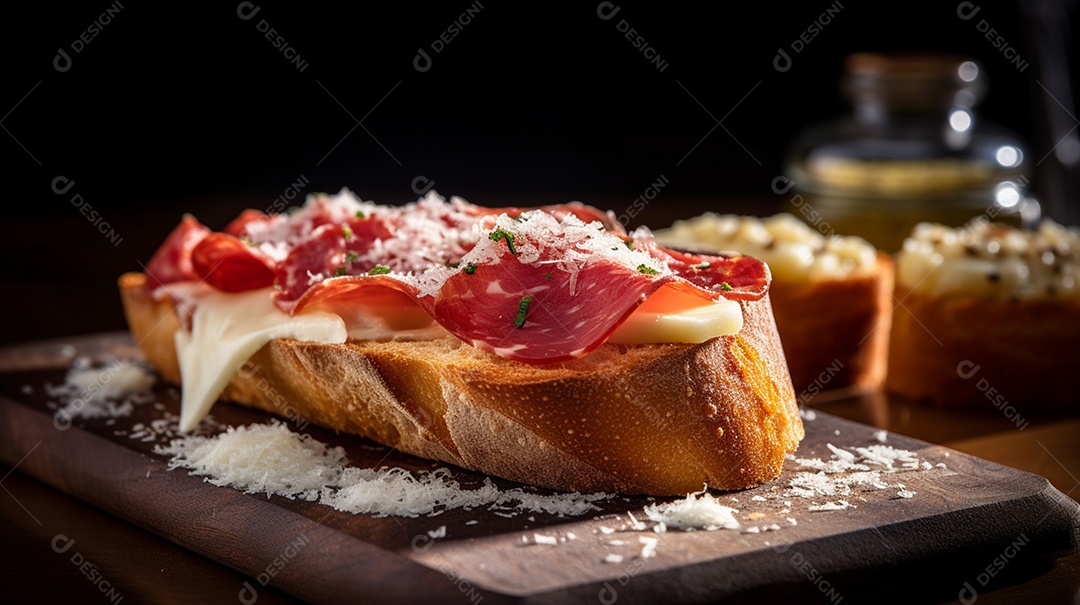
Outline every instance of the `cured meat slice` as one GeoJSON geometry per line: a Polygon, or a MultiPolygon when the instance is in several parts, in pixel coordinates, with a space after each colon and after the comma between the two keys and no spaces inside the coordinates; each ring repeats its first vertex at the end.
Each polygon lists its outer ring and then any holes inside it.
{"type": "Polygon", "coordinates": [[[173,230],[151,258],[145,269],[150,288],[185,280],[196,280],[200,277],[193,268],[191,254],[196,245],[210,233],[210,229],[201,224],[192,215],[184,215],[181,221],[173,230]]]}
{"type": "Polygon", "coordinates": [[[601,345],[642,304],[662,288],[673,288],[700,298],[703,306],[718,300],[757,300],[766,294],[770,279],[767,266],[753,258],[700,255],[658,246],[646,229],[630,236],[603,212],[577,203],[530,210],[481,208],[456,199],[448,203],[431,198],[400,208],[331,200],[325,196],[314,199],[293,215],[266,216],[256,211],[245,212],[222,232],[213,233],[187,216],[150,262],[158,283],[196,278],[223,292],[240,292],[274,285],[273,299],[278,308],[293,315],[310,308],[328,309],[357,321],[409,330],[437,324],[471,346],[511,359],[536,365],[579,358],[601,345]]]}
{"type": "Polygon", "coordinates": [[[731,257],[696,254],[668,249],[652,244],[649,248],[655,256],[664,260],[665,265],[674,273],[685,280],[686,284],[672,284],[681,289],[689,285],[711,292],[721,292],[725,298],[733,300],[758,300],[767,292],[771,278],[767,265],[755,259],[738,256],[731,257]]]}
{"type": "Polygon", "coordinates": [[[238,292],[267,287],[273,284],[275,275],[269,264],[268,260],[250,245],[243,242],[236,237],[225,233],[211,233],[201,240],[191,251],[191,261],[195,273],[208,284],[217,289],[226,292],[238,292]]]}
{"type": "Polygon", "coordinates": [[[267,215],[260,211],[252,209],[244,209],[237,218],[232,221],[224,228],[223,232],[238,238],[246,235],[248,225],[253,222],[267,220],[267,215]]]}
{"type": "MultiPolygon", "coordinates": [[[[766,266],[753,258],[694,255],[664,251],[647,243],[634,252],[623,238],[570,217],[558,222],[549,214],[538,212],[517,216],[501,215],[488,223],[489,231],[455,269],[433,268],[430,275],[394,274],[343,277],[323,281],[308,289],[291,309],[296,314],[312,305],[340,309],[361,305],[370,313],[386,312],[377,289],[390,288],[405,295],[447,331],[473,346],[513,360],[535,364],[550,363],[579,358],[598,347],[645,301],[662,287],[673,287],[702,298],[704,304],[721,299],[752,300],[761,298],[767,289],[769,277],[766,266]]],[[[393,303],[400,308],[402,298],[396,296],[393,303]]]]}
{"type": "Polygon", "coordinates": [[[505,259],[497,264],[477,267],[472,274],[462,271],[449,278],[435,297],[432,312],[434,318],[447,330],[475,347],[512,359],[532,363],[549,363],[577,358],[595,349],[650,295],[665,283],[666,279],[657,279],[613,262],[592,263],[573,273],[549,269],[546,264],[532,265],[505,259]]]}

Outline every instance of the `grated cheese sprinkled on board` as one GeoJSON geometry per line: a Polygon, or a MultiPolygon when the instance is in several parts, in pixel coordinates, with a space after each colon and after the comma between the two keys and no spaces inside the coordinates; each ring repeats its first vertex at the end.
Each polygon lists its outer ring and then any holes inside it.
{"type": "Polygon", "coordinates": [[[486,478],[478,489],[463,489],[447,468],[412,473],[402,468],[363,469],[349,466],[345,451],[339,447],[330,448],[306,434],[295,433],[277,419],[268,424],[255,424],[244,427],[231,427],[225,432],[211,437],[197,435],[174,440],[169,445],[155,447],[155,453],[170,456],[169,469],[185,468],[215,485],[232,487],[247,492],[316,501],[341,511],[378,517],[393,516],[417,517],[421,515],[434,516],[451,509],[462,508],[467,510],[487,505],[497,515],[512,517],[522,512],[542,512],[559,516],[579,515],[600,509],[593,502],[610,498],[609,494],[535,494],[520,488],[501,490],[486,478]]]}
{"type": "Polygon", "coordinates": [[[226,432],[213,437],[192,436],[174,440],[167,446],[157,446],[154,452],[172,456],[168,469],[187,468],[213,485],[233,487],[247,493],[273,494],[292,499],[317,500],[324,485],[338,482],[348,462],[343,448],[329,448],[306,435],[300,436],[290,431],[276,419],[271,424],[229,428],[226,432]]]}
{"type": "Polygon", "coordinates": [[[740,525],[734,515],[738,510],[720,504],[719,500],[704,491],[689,494],[686,498],[666,503],[649,505],[645,507],[646,516],[651,520],[662,524],[667,528],[714,531],[720,529],[738,529],[740,525]]]}
{"type": "MultiPolygon", "coordinates": [[[[808,499],[826,497],[849,496],[855,492],[887,489],[889,484],[882,475],[933,468],[927,462],[918,460],[918,455],[914,452],[885,445],[874,445],[867,447],[839,448],[831,444],[826,444],[832,455],[828,461],[815,458],[799,458],[795,461],[800,467],[812,470],[798,472],[788,482],[787,495],[808,499]]],[[[842,510],[829,505],[818,505],[809,510],[842,510]]],[[[897,495],[906,498],[914,497],[915,493],[904,490],[899,482],[896,486],[907,495],[897,495]]]]}
{"type": "Polygon", "coordinates": [[[82,358],[75,361],[67,374],[64,384],[47,388],[48,395],[59,398],[63,405],[56,412],[57,418],[67,421],[77,418],[112,418],[130,416],[133,410],[133,404],[145,403],[152,398],[150,391],[156,380],[155,375],[143,365],[130,360],[117,359],[103,367],[94,367],[89,359],[82,358]]]}

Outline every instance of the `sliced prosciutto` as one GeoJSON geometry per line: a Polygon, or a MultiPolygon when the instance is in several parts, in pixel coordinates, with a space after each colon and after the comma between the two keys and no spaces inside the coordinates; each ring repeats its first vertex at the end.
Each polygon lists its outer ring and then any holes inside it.
{"type": "Polygon", "coordinates": [[[578,358],[599,347],[640,305],[662,288],[672,288],[701,298],[702,304],[722,300],[757,300],[766,294],[770,279],[767,267],[756,259],[691,254],[659,247],[646,230],[628,236],[619,225],[601,219],[610,215],[579,204],[528,210],[480,208],[455,199],[448,203],[435,196],[404,207],[374,206],[345,195],[316,197],[293,215],[249,215],[229,233],[206,234],[191,249],[192,272],[220,291],[235,292],[275,285],[274,300],[280,310],[294,314],[309,310],[329,310],[374,324],[416,327],[420,309],[433,322],[469,345],[514,360],[538,365],[578,358]]]}
{"type": "Polygon", "coordinates": [[[155,288],[161,285],[187,280],[200,279],[192,264],[192,250],[210,233],[210,229],[201,224],[192,215],[185,215],[151,258],[145,269],[150,287],[155,288]]]}
{"type": "Polygon", "coordinates": [[[196,274],[209,285],[224,292],[238,292],[267,287],[274,283],[275,274],[266,258],[236,237],[225,233],[212,233],[201,240],[191,251],[192,266],[196,274]]]}

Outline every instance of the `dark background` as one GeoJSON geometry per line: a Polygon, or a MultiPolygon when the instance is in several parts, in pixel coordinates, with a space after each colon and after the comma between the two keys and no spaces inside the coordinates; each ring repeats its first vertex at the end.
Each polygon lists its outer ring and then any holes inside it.
{"type": "MultiPolygon", "coordinates": [[[[434,181],[436,191],[492,206],[582,201],[621,212],[662,176],[670,183],[633,222],[654,225],[707,210],[773,213],[783,200],[769,189],[787,145],[799,128],[848,111],[836,88],[843,56],[853,51],[901,49],[961,52],[982,60],[990,82],[989,96],[977,109],[983,119],[1007,126],[1024,139],[1035,162],[1048,155],[1059,139],[1047,134],[1048,88],[1056,89],[1038,42],[1069,34],[1077,18],[1076,2],[1028,2],[1027,8],[1049,11],[1048,29],[1015,3],[974,2],[979,11],[971,20],[961,19],[954,1],[888,3],[850,0],[785,4],[762,2],[727,3],[707,12],[694,4],[651,6],[617,2],[620,12],[607,22],[598,17],[597,3],[383,3],[349,8],[256,2],[259,12],[248,22],[238,17],[238,2],[148,3],[120,0],[67,6],[44,3],[4,10],[0,49],[4,83],[0,93],[0,160],[6,201],[0,227],[4,256],[1,342],[7,342],[124,328],[114,280],[123,271],[138,270],[185,211],[218,229],[245,207],[265,209],[297,181],[304,193],[350,188],[365,199],[394,205],[415,200],[414,179],[434,181]],[[1021,73],[976,27],[983,18],[1031,65],[1021,73]],[[616,28],[624,18],[668,64],[661,73],[616,28]],[[257,29],[264,19],[308,66],[301,72],[257,29]],[[481,10],[438,54],[430,46],[468,7],[481,10]],[[829,7],[841,10],[798,54],[790,46],[829,7]],[[70,46],[110,7],[121,10],[79,53],[70,46]],[[107,221],[111,240],[71,203],[75,194],[107,221]],[[772,64],[781,47],[794,59],[790,70],[779,73],[772,64]],[[419,73],[412,64],[421,47],[432,57],[431,69],[419,73]],[[51,189],[58,175],[75,182],[63,196],[51,189]],[[53,68],[59,48],[72,58],[67,72],[53,68]]],[[[1053,155],[1040,163],[1031,185],[1056,219],[1076,224],[1074,193],[1063,203],[1053,155]]]]}

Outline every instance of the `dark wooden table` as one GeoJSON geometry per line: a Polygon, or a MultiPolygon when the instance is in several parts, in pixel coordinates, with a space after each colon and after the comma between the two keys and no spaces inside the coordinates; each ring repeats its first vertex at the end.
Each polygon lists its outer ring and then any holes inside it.
{"type": "MultiPolygon", "coordinates": [[[[250,594],[242,593],[247,577],[57,491],[21,473],[17,468],[0,468],[0,602],[28,602],[221,603],[250,602],[250,594]],[[62,555],[52,545],[66,543],[75,540],[62,555]]],[[[820,393],[808,405],[839,416],[947,447],[1047,477],[1057,489],[1076,500],[1080,495],[1080,410],[1070,415],[1024,415],[1029,422],[1022,430],[994,409],[981,412],[948,410],[900,400],[880,394],[820,393]]],[[[72,285],[46,279],[7,284],[0,308],[5,317],[23,318],[7,324],[0,340],[10,342],[124,328],[113,283],[120,271],[138,269],[137,260],[146,261],[160,237],[178,219],[157,210],[123,216],[121,226],[131,236],[123,254],[79,255],[74,288],[86,304],[79,313],[70,313],[72,285]]],[[[1080,603],[1080,556],[1079,552],[1041,565],[1010,565],[991,590],[979,590],[979,603],[1080,603]]],[[[237,208],[249,204],[208,199],[192,211],[217,228],[235,214],[237,208]]],[[[3,230],[11,247],[39,252],[43,245],[31,236],[33,224],[3,230]]],[[[258,603],[291,603],[297,600],[270,587],[258,587],[258,603]]],[[[962,579],[956,579],[957,593],[938,593],[926,603],[972,603],[970,595],[959,594],[962,579]]],[[[641,218],[644,223],[662,225],[671,217],[654,206],[641,218]]],[[[761,213],[775,210],[748,204],[725,207],[729,211],[761,213]]],[[[681,211],[686,216],[709,208],[709,200],[696,200],[681,211]]],[[[879,602],[886,602],[896,586],[882,585],[879,602]]],[[[83,225],[61,226],[62,235],[78,234],[83,225]]],[[[992,564],[993,553],[988,553],[986,564],[992,564]]]]}
{"type": "MultiPolygon", "coordinates": [[[[143,602],[166,603],[253,602],[249,587],[255,586],[260,603],[297,602],[293,597],[253,582],[241,574],[55,490],[21,473],[17,468],[3,468],[0,499],[0,577],[4,602],[40,602],[72,599],[81,602],[143,602]]],[[[937,408],[900,400],[878,393],[821,393],[808,403],[813,408],[901,434],[905,434],[1047,477],[1060,491],[1074,498],[1080,493],[1080,444],[1075,440],[1080,428],[1080,418],[1069,416],[1029,416],[1022,430],[993,410],[985,413],[937,408]]],[[[1080,599],[1080,552],[1052,560],[1009,564],[984,588],[973,578],[924,577],[919,580],[941,587],[928,592],[926,603],[972,603],[973,594],[962,592],[965,580],[977,590],[980,603],[1011,603],[1029,599],[1036,603],[1073,603],[1080,599]]],[[[782,598],[792,595],[807,596],[799,587],[778,587],[767,596],[782,598]]],[[[887,602],[889,593],[902,587],[883,584],[880,602],[887,602]]],[[[992,567],[996,553],[987,553],[985,564],[992,567]]],[[[855,594],[844,602],[861,602],[855,594]]],[[[905,602],[910,602],[910,591],[905,591],[905,602]]]]}

